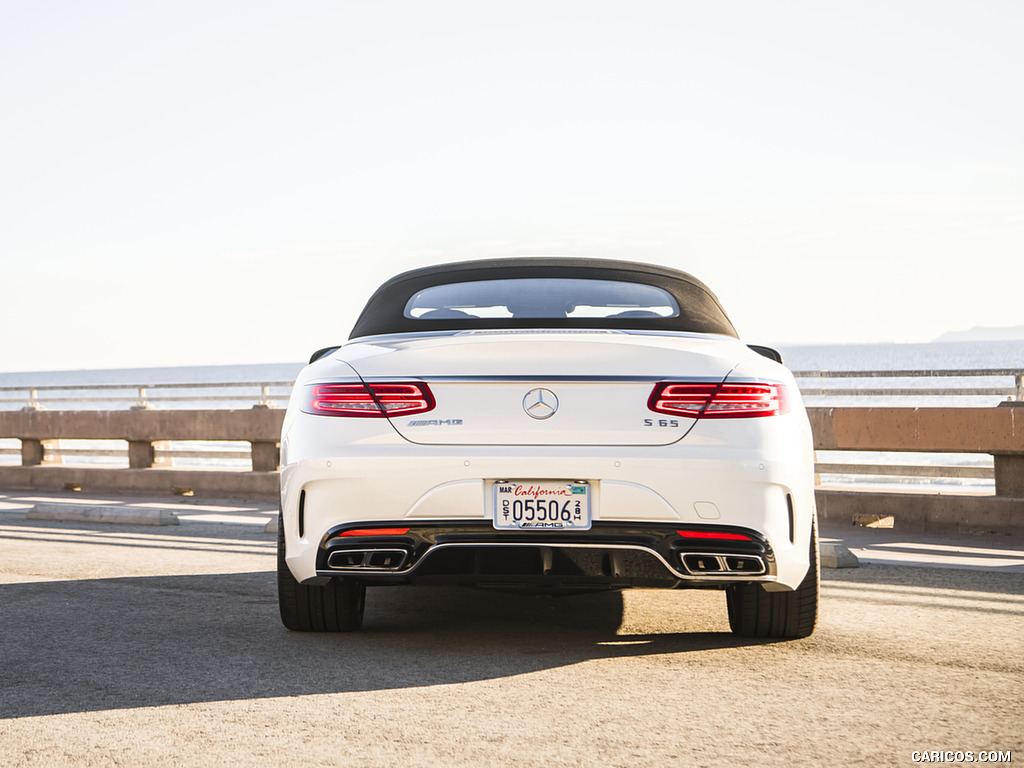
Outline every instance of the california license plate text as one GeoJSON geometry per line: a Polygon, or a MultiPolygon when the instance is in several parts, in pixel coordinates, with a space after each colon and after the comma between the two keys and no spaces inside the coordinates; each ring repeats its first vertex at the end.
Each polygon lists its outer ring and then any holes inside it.
{"type": "Polygon", "coordinates": [[[495,483],[495,527],[507,529],[590,529],[589,485],[578,483],[495,483]]]}

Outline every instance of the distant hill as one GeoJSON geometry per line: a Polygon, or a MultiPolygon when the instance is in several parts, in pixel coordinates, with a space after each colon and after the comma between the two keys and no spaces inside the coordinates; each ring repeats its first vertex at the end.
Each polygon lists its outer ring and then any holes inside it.
{"type": "Polygon", "coordinates": [[[1024,340],[1024,325],[1020,326],[998,328],[976,327],[969,330],[948,332],[935,339],[936,342],[956,342],[1024,340]]]}

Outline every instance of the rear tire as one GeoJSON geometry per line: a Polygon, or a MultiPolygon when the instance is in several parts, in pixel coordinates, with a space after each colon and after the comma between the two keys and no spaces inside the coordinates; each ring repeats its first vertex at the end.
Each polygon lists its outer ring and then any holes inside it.
{"type": "Polygon", "coordinates": [[[335,577],[323,586],[305,585],[297,582],[286,563],[283,519],[279,515],[277,551],[277,575],[279,604],[281,620],[288,629],[295,631],[341,632],[358,630],[362,624],[365,601],[365,584],[357,580],[335,577]]]}
{"type": "Polygon", "coordinates": [[[769,592],[760,584],[738,584],[727,588],[727,602],[730,627],[734,634],[746,637],[775,638],[806,638],[814,632],[817,619],[819,591],[818,539],[815,525],[812,525],[809,553],[810,557],[810,566],[806,575],[796,590],[787,592],[769,592]]]}

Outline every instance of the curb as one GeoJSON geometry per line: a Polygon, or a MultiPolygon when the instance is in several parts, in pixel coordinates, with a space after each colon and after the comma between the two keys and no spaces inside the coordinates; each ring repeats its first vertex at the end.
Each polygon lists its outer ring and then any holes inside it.
{"type": "Polygon", "coordinates": [[[828,569],[851,568],[860,566],[858,558],[845,546],[841,544],[829,543],[823,543],[819,545],[819,563],[821,568],[828,569]]]}
{"type": "Polygon", "coordinates": [[[175,510],[164,508],[147,508],[114,506],[48,503],[40,503],[27,512],[26,519],[33,520],[103,523],[129,525],[143,525],[156,526],[179,525],[180,523],[175,510]]]}

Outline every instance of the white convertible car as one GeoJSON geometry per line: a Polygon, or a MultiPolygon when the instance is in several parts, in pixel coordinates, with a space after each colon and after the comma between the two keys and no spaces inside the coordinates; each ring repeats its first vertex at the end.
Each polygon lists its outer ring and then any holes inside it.
{"type": "Polygon", "coordinates": [[[631,262],[562,258],[525,258],[464,262],[409,271],[388,281],[371,297],[345,345],[318,351],[295,384],[283,427],[278,579],[281,619],[290,630],[349,631],[361,626],[366,586],[442,584],[557,594],[640,587],[724,590],[732,631],[743,636],[798,638],[812,634],[817,617],[818,571],[812,439],[795,380],[772,350],[742,343],[715,296],[700,281],[678,270],[631,262]]]}

